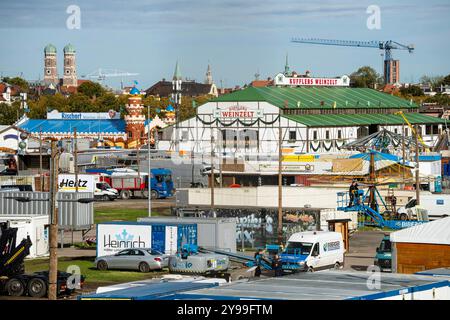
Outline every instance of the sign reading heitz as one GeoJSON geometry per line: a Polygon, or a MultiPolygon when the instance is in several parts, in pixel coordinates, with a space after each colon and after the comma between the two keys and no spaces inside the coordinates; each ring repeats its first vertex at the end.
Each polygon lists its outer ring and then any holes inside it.
{"type": "Polygon", "coordinates": [[[224,109],[215,109],[213,112],[213,117],[216,118],[238,118],[242,119],[249,118],[262,118],[264,114],[263,115],[263,110],[257,109],[251,109],[245,106],[234,105],[224,109]]]}
{"type": "Polygon", "coordinates": [[[97,257],[107,255],[112,255],[122,250],[132,248],[151,248],[151,243],[152,225],[138,225],[116,224],[98,224],[97,229],[97,257]]]}
{"type": "Polygon", "coordinates": [[[95,184],[94,175],[78,175],[78,181],[75,180],[75,174],[58,174],[58,191],[65,192],[75,192],[78,184],[78,192],[95,192],[95,184]]]}
{"type": "Polygon", "coordinates": [[[283,74],[279,73],[275,78],[275,85],[286,86],[350,86],[350,78],[344,74],[342,77],[334,78],[323,78],[301,77],[287,77],[283,74]]]}

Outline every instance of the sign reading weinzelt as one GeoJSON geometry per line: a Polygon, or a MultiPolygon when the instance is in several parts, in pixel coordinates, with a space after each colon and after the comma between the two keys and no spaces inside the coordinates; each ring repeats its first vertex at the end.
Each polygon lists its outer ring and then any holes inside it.
{"type": "Polygon", "coordinates": [[[214,118],[237,118],[241,119],[250,118],[262,118],[263,116],[263,110],[255,109],[251,109],[245,106],[234,105],[224,109],[215,109],[213,114],[214,118]]]}
{"type": "Polygon", "coordinates": [[[283,74],[279,73],[275,78],[274,84],[281,86],[350,86],[350,78],[344,74],[342,77],[334,78],[324,78],[302,77],[287,77],[283,74]]]}
{"type": "Polygon", "coordinates": [[[96,113],[88,113],[74,112],[76,113],[68,112],[59,112],[56,110],[47,113],[47,119],[51,119],[74,120],[107,120],[116,119],[114,120],[120,119],[120,113],[113,110],[108,111],[110,112],[96,113]]]}
{"type": "Polygon", "coordinates": [[[95,192],[95,184],[94,175],[78,175],[78,180],[76,180],[74,174],[58,174],[58,191],[65,192],[75,192],[78,184],[78,192],[95,192]]]}

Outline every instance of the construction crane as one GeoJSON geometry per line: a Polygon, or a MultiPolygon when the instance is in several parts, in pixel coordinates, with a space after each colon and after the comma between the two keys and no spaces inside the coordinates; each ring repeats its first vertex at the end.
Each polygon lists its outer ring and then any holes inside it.
{"type": "MultiPolygon", "coordinates": [[[[122,77],[136,76],[140,74],[138,73],[133,73],[122,71],[115,69],[104,69],[100,68],[86,75],[82,75],[82,78],[87,78],[96,80],[104,84],[106,78],[115,77],[119,77],[124,78],[122,77]]],[[[121,89],[123,89],[123,80],[121,80],[121,89]]]]}
{"type": "Polygon", "coordinates": [[[359,47],[376,48],[381,50],[385,50],[384,69],[384,80],[385,84],[391,83],[390,79],[392,79],[391,74],[390,62],[393,60],[391,50],[395,49],[400,50],[407,50],[411,54],[414,50],[414,45],[404,45],[397,42],[391,40],[387,41],[362,41],[340,40],[319,39],[311,38],[293,38],[290,42],[298,43],[302,43],[324,45],[342,46],[355,47],[359,47]]]}
{"type": "Polygon", "coordinates": [[[426,151],[428,151],[430,150],[429,146],[425,143],[420,134],[420,133],[416,131],[414,127],[408,120],[404,114],[403,111],[399,111],[394,114],[399,115],[400,115],[411,130],[414,135],[416,135],[421,144],[423,145],[426,151]]]}

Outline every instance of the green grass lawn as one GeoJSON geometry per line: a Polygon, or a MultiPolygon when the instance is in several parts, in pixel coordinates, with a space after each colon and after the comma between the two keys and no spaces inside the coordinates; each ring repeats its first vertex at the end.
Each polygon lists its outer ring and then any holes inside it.
{"type": "MultiPolygon", "coordinates": [[[[68,271],[67,268],[72,265],[75,265],[79,267],[82,275],[86,276],[85,284],[91,286],[96,286],[104,284],[106,285],[110,284],[119,283],[142,280],[157,277],[158,277],[169,272],[167,270],[159,271],[151,271],[148,273],[141,273],[137,271],[122,271],[114,270],[102,271],[95,269],[93,264],[95,257],[84,257],[79,258],[58,258],[58,270],[63,271],[68,271]]],[[[37,271],[49,270],[49,259],[34,259],[25,261],[25,269],[28,274],[37,271]]]]}
{"type": "MultiPolygon", "coordinates": [[[[148,213],[147,209],[130,209],[118,208],[116,209],[94,209],[94,223],[98,223],[112,221],[116,220],[117,221],[137,221],[137,218],[148,217],[148,213]]],[[[152,212],[152,216],[159,216],[165,214],[165,212],[152,212]]]]}

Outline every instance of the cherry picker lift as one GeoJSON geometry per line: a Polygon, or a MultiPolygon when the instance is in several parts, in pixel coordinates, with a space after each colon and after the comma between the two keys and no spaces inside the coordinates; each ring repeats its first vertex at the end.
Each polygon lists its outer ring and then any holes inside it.
{"type": "Polygon", "coordinates": [[[410,227],[427,222],[428,221],[412,220],[396,220],[395,214],[385,218],[385,215],[381,213],[381,206],[383,206],[385,210],[384,212],[390,212],[389,208],[376,186],[383,184],[377,182],[375,168],[375,156],[377,152],[373,150],[369,150],[370,161],[369,170],[369,179],[366,183],[362,183],[363,186],[368,186],[367,190],[357,190],[357,191],[352,202],[350,202],[350,197],[349,192],[337,192],[337,210],[347,212],[351,211],[361,213],[363,219],[359,226],[364,226],[368,225],[382,228],[387,227],[396,230],[410,227]]]}

